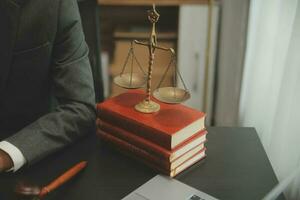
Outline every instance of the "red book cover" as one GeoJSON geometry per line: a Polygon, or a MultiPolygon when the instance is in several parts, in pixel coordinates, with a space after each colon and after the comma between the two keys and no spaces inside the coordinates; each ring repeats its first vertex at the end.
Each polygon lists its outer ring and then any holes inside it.
{"type": "Polygon", "coordinates": [[[154,169],[158,171],[163,174],[167,175],[171,177],[175,177],[176,176],[182,172],[186,170],[198,162],[202,160],[206,157],[205,151],[202,152],[197,154],[193,156],[184,162],[184,163],[173,170],[169,171],[167,171],[159,166],[144,159],[131,154],[129,154],[125,152],[120,152],[122,153],[138,161],[139,161],[153,169],[154,169]]]}
{"type": "Polygon", "coordinates": [[[171,177],[175,177],[176,176],[182,172],[186,170],[198,162],[199,162],[205,158],[206,156],[205,151],[199,152],[193,156],[188,159],[183,163],[179,166],[173,170],[170,171],[166,170],[159,166],[145,159],[121,150],[122,149],[118,149],[120,152],[146,165],[153,169],[158,171],[163,174],[167,175],[171,177]]]}
{"type": "Polygon", "coordinates": [[[201,151],[191,157],[179,166],[177,167],[169,173],[169,176],[173,177],[177,175],[187,169],[193,165],[206,157],[205,151],[201,151]]]}
{"type": "Polygon", "coordinates": [[[156,156],[160,157],[165,160],[169,160],[171,162],[173,161],[188,151],[199,145],[204,143],[206,141],[206,137],[207,131],[204,129],[200,131],[196,134],[187,140],[182,143],[172,150],[171,151],[164,148],[144,138],[137,135],[131,133],[125,130],[115,126],[98,118],[97,118],[96,122],[97,126],[97,129],[100,129],[132,144],[140,148],[145,150],[150,153],[156,156]]]}
{"type": "Polygon", "coordinates": [[[151,168],[152,168],[158,171],[171,177],[175,177],[176,176],[182,172],[186,170],[198,162],[199,162],[205,158],[206,156],[205,151],[200,151],[202,152],[199,152],[188,159],[183,163],[181,165],[170,171],[168,171],[153,163],[147,160],[134,155],[130,154],[126,152],[120,152],[123,153],[143,163],[151,168]]]}
{"type": "Polygon", "coordinates": [[[97,109],[98,117],[117,126],[147,139],[169,150],[171,150],[204,128],[204,121],[205,115],[204,113],[180,104],[173,105],[159,102],[161,110],[155,113],[147,114],[141,113],[135,110],[134,106],[143,100],[146,96],[144,92],[140,90],[130,90],[130,91],[109,99],[104,102],[97,105],[97,109]]]}
{"type": "Polygon", "coordinates": [[[172,171],[183,164],[184,162],[194,155],[205,151],[205,147],[200,149],[196,147],[195,146],[195,150],[190,150],[190,153],[187,152],[186,155],[184,155],[173,162],[172,163],[166,160],[162,160],[162,159],[155,156],[146,151],[135,146],[112,135],[101,130],[101,129],[97,129],[97,134],[98,136],[109,144],[121,151],[122,153],[131,154],[144,160],[146,160],[154,165],[158,166],[166,171],[172,171]]]}

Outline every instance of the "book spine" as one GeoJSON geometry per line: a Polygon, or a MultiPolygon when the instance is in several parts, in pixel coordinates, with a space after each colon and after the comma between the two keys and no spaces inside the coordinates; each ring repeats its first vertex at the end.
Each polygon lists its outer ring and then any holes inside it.
{"type": "Polygon", "coordinates": [[[159,166],[160,169],[162,169],[167,172],[167,171],[171,171],[170,166],[170,162],[163,160],[152,155],[146,151],[137,147],[122,140],[107,133],[103,131],[98,129],[97,132],[97,134],[98,136],[109,144],[118,149],[122,152],[126,152],[138,157],[139,158],[143,158],[151,163],[153,163],[153,165],[159,166]]]}
{"type": "Polygon", "coordinates": [[[166,134],[159,131],[150,127],[148,127],[138,122],[133,120],[119,115],[119,114],[105,108],[100,105],[98,106],[97,107],[97,114],[99,118],[111,123],[116,124],[120,127],[146,139],[151,141],[154,143],[159,145],[164,148],[168,150],[172,150],[171,143],[171,135],[166,134]]]}
{"type": "Polygon", "coordinates": [[[150,153],[169,161],[173,159],[172,156],[172,152],[165,149],[160,146],[153,143],[147,140],[142,137],[135,135],[123,129],[114,126],[98,118],[97,119],[96,121],[97,129],[105,130],[104,131],[124,140],[140,148],[144,149],[150,153]]]}

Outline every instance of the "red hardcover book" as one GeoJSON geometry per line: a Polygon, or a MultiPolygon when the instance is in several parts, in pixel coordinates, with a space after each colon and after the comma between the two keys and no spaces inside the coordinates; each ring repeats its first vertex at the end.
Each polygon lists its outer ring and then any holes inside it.
{"type": "Polygon", "coordinates": [[[199,132],[172,150],[168,150],[144,138],[132,133],[125,130],[121,128],[117,127],[110,123],[104,121],[99,118],[98,117],[96,121],[97,127],[97,129],[100,129],[117,137],[128,142],[129,143],[138,147],[152,154],[165,160],[167,160],[171,162],[175,160],[182,155],[195,147],[201,145],[204,147],[204,142],[206,141],[206,137],[207,131],[204,129],[199,132]]]}
{"type": "Polygon", "coordinates": [[[202,160],[206,157],[205,151],[198,152],[198,153],[188,159],[183,163],[174,169],[170,171],[168,171],[153,163],[145,159],[139,157],[135,155],[125,152],[120,149],[118,149],[120,152],[141,162],[150,167],[158,171],[171,177],[175,177],[176,176],[187,169],[192,166],[196,163],[202,160]]]}
{"type": "Polygon", "coordinates": [[[205,151],[202,151],[198,153],[191,157],[179,166],[177,167],[168,174],[169,176],[173,177],[177,175],[193,165],[206,157],[205,151]]]}
{"type": "Polygon", "coordinates": [[[197,154],[205,150],[202,145],[198,146],[197,146],[184,154],[183,155],[172,162],[167,161],[153,155],[148,152],[133,145],[110,134],[105,132],[100,129],[97,130],[97,135],[109,144],[118,149],[123,153],[127,152],[127,154],[131,154],[135,156],[144,160],[146,160],[154,165],[158,166],[162,169],[169,172],[174,170],[178,167],[180,166],[187,160],[196,154],[197,154]]]}
{"type": "Polygon", "coordinates": [[[135,110],[134,106],[143,100],[146,96],[144,92],[140,90],[130,90],[130,91],[109,99],[104,102],[97,105],[98,117],[115,125],[147,139],[169,150],[176,148],[181,143],[185,141],[204,128],[205,115],[204,113],[180,104],[172,105],[159,102],[160,106],[160,111],[150,114],[141,113],[135,110]]]}
{"type": "Polygon", "coordinates": [[[206,157],[205,151],[200,151],[188,159],[180,165],[174,169],[170,171],[167,171],[159,166],[144,159],[131,154],[129,154],[126,152],[120,152],[126,154],[131,157],[139,161],[158,171],[171,177],[175,177],[176,176],[182,172],[186,170],[193,165],[198,162],[202,160],[206,157]]]}

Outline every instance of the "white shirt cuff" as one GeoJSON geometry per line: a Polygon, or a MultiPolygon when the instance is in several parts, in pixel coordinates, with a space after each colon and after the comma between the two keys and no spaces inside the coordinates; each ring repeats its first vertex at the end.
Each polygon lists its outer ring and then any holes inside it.
{"type": "Polygon", "coordinates": [[[26,160],[24,156],[20,150],[17,147],[10,143],[6,141],[1,141],[0,144],[0,149],[4,151],[9,155],[13,162],[14,166],[10,169],[7,171],[12,171],[14,172],[21,168],[26,162],[26,160]]]}

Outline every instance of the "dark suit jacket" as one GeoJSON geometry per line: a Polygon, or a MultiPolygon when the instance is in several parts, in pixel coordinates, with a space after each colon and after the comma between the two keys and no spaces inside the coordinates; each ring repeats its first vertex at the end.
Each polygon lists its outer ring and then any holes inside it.
{"type": "Polygon", "coordinates": [[[80,17],[76,0],[0,0],[0,141],[5,140],[17,146],[24,155],[28,163],[32,163],[70,143],[80,136],[87,133],[89,128],[94,125],[95,115],[95,102],[92,76],[88,58],[88,49],[83,35],[80,17]],[[58,105],[51,110],[53,96],[58,105]]]}

